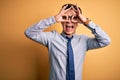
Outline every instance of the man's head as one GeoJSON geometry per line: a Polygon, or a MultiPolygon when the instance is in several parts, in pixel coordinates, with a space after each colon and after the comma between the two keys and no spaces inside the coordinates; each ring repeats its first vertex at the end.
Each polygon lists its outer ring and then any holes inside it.
{"type": "Polygon", "coordinates": [[[78,27],[78,22],[75,22],[76,19],[77,21],[78,16],[76,12],[78,9],[79,9],[82,14],[81,8],[80,10],[79,6],[77,9],[77,6],[73,4],[66,4],[62,6],[62,9],[65,5],[66,6],[65,10],[68,9],[69,9],[65,14],[65,15],[61,17],[65,20],[67,20],[65,22],[61,22],[61,23],[63,27],[63,33],[64,33],[69,36],[72,36],[76,31],[77,25],[78,27]],[[76,11],[75,12],[75,10],[76,10],[76,11]]]}

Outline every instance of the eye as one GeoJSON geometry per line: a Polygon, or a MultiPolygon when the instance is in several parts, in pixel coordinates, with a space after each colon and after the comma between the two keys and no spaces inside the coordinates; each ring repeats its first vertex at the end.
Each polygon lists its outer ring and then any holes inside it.
{"type": "Polygon", "coordinates": [[[63,19],[67,19],[67,17],[66,16],[62,16],[63,19]]]}
{"type": "Polygon", "coordinates": [[[76,16],[74,16],[73,19],[76,20],[79,18],[76,16]]]}

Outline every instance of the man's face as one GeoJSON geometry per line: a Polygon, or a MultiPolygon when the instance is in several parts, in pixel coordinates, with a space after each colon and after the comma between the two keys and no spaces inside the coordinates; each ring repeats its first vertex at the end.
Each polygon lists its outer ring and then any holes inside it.
{"type": "Polygon", "coordinates": [[[63,27],[63,31],[66,35],[71,36],[76,32],[76,27],[77,29],[78,23],[77,22],[73,22],[73,20],[75,20],[77,15],[74,10],[70,9],[72,10],[67,11],[65,14],[65,16],[62,16],[64,17],[62,18],[67,20],[67,22],[61,22],[61,23],[63,27]]]}

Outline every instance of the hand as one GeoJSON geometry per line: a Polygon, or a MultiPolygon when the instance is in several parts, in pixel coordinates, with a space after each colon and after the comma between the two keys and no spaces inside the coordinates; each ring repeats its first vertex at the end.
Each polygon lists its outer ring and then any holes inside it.
{"type": "Polygon", "coordinates": [[[77,14],[77,16],[76,20],[73,19],[74,22],[76,22],[84,24],[87,20],[87,18],[82,15],[80,11],[78,6],[77,5],[76,3],[77,10],[76,11],[73,6],[72,8],[77,14]]]}
{"type": "Polygon", "coordinates": [[[63,7],[60,11],[55,17],[55,20],[58,22],[66,22],[69,21],[63,18],[68,15],[64,14],[71,9],[71,7],[67,9],[65,8],[69,5],[67,5],[63,7]]]}

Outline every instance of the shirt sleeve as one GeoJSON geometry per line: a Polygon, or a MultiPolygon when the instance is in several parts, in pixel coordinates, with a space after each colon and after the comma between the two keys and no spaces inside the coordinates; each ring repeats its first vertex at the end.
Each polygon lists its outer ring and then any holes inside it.
{"type": "Polygon", "coordinates": [[[44,30],[53,24],[56,23],[55,19],[52,15],[52,17],[45,19],[41,20],[37,23],[33,25],[27,29],[25,31],[25,35],[29,38],[33,40],[46,46],[47,46],[49,41],[51,40],[49,39],[53,36],[50,36],[54,34],[54,31],[48,32],[44,32],[44,30]]]}
{"type": "Polygon", "coordinates": [[[92,34],[96,37],[92,38],[88,38],[87,42],[87,46],[88,50],[91,49],[99,48],[104,47],[110,44],[111,41],[108,35],[106,34],[108,33],[106,33],[97,25],[91,21],[90,21],[88,25],[87,24],[87,28],[89,28],[92,32],[92,34]]]}

